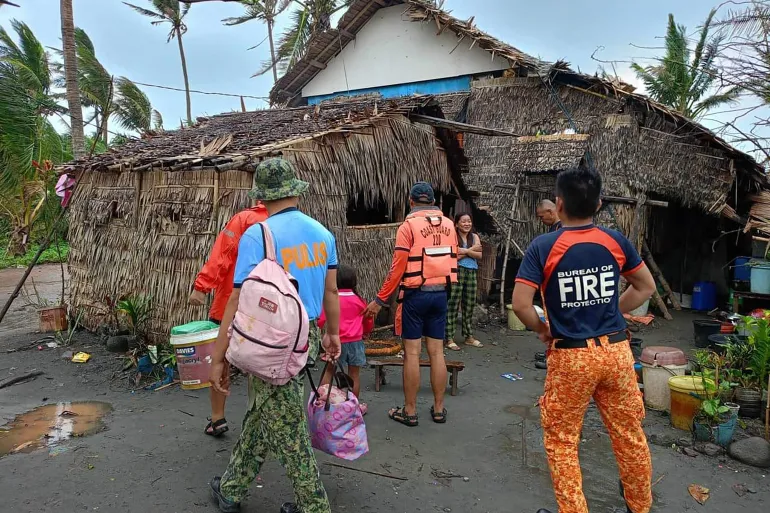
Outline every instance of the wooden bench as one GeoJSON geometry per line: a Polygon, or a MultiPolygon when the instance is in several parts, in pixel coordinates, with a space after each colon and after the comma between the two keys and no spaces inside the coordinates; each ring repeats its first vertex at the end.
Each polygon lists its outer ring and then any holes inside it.
{"type": "MultiPolygon", "coordinates": [[[[385,384],[385,374],[384,367],[392,366],[397,367],[403,367],[405,361],[401,358],[382,358],[380,359],[369,359],[368,363],[375,371],[375,391],[379,393],[381,385],[385,384]]],[[[460,371],[464,370],[464,363],[460,361],[446,361],[446,366],[449,373],[449,384],[451,388],[451,395],[455,397],[458,393],[458,375],[460,371]]],[[[420,359],[420,367],[430,367],[430,361],[420,359]]]]}

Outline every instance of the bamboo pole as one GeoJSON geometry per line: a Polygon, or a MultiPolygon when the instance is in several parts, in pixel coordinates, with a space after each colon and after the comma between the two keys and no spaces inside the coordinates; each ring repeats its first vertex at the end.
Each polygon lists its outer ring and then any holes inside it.
{"type": "MultiPolygon", "coordinates": [[[[501,315],[506,316],[505,297],[506,274],[509,254],[510,250],[513,224],[509,224],[507,233],[503,264],[501,276],[500,307],[501,315]]],[[[511,219],[514,215],[518,205],[519,191],[519,182],[517,182],[514,193],[514,196],[511,209],[511,219]]]]}
{"type": "Polygon", "coordinates": [[[668,298],[670,299],[675,310],[681,311],[681,305],[654,259],[646,241],[642,241],[643,247],[642,245],[643,252],[648,265],[661,284],[665,291],[668,298]]]}
{"type": "MultiPolygon", "coordinates": [[[[62,209],[55,221],[45,240],[41,243],[39,248],[33,259],[28,266],[25,272],[17,284],[14,290],[8,299],[0,313],[0,324],[13,303],[13,302],[18,296],[20,291],[35,265],[36,265],[43,252],[47,249],[54,235],[58,225],[65,215],[66,209],[62,208],[62,209]]],[[[64,302],[64,297],[60,299],[64,302]]]]}
{"type": "Polygon", "coordinates": [[[765,439],[770,443],[770,376],[768,376],[767,381],[767,404],[765,407],[765,439]]]}
{"type": "MultiPolygon", "coordinates": [[[[642,222],[642,218],[644,211],[644,207],[647,200],[646,195],[642,194],[638,199],[636,205],[629,238],[631,242],[641,255],[641,249],[644,243],[644,236],[640,236],[642,222]]],[[[659,293],[655,290],[652,296],[652,300],[663,315],[666,320],[674,320],[659,293]]]]}

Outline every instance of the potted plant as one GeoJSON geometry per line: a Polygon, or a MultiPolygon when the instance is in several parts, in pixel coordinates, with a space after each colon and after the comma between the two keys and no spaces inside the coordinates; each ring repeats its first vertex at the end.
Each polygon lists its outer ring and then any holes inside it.
{"type": "Polygon", "coordinates": [[[64,300],[64,291],[62,287],[62,294],[59,299],[55,301],[51,301],[41,296],[38,291],[34,279],[30,278],[31,288],[31,293],[25,286],[22,292],[22,295],[27,305],[35,307],[38,313],[39,321],[39,330],[41,333],[60,332],[68,330],[67,306],[64,300]]]}
{"type": "Polygon", "coordinates": [[[693,430],[695,439],[699,441],[711,441],[725,448],[731,442],[734,433],[738,411],[741,407],[736,404],[723,402],[719,397],[715,397],[716,393],[730,388],[730,382],[725,386],[724,381],[719,381],[719,368],[718,364],[714,371],[714,382],[702,374],[703,385],[706,390],[706,397],[702,402],[699,410],[693,422],[693,430]]]}
{"type": "Polygon", "coordinates": [[[741,416],[749,418],[759,418],[762,408],[763,390],[767,381],[770,370],[770,322],[766,319],[762,318],[744,317],[743,321],[747,327],[749,334],[748,348],[740,354],[740,362],[736,361],[736,366],[740,364],[743,368],[739,386],[735,393],[735,400],[741,407],[741,416]]]}
{"type": "Polygon", "coordinates": [[[107,350],[114,352],[125,352],[131,349],[146,349],[147,324],[151,318],[152,304],[151,298],[147,296],[133,295],[124,298],[116,302],[114,308],[118,326],[121,333],[125,331],[127,335],[111,336],[107,342],[107,350]]]}

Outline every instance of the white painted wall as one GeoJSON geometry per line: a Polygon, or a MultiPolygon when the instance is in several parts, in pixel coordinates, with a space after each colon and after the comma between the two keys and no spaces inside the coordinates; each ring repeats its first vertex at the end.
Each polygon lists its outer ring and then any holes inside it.
{"type": "Polygon", "coordinates": [[[491,53],[477,47],[469,50],[472,41],[467,38],[450,54],[457,44],[458,39],[454,33],[448,29],[438,37],[436,23],[416,23],[401,17],[405,8],[402,4],[380,9],[368,23],[359,31],[355,40],[351,42],[309,83],[302,90],[303,97],[314,96],[346,91],[469,75],[506,69],[510,67],[507,60],[497,56],[493,61],[491,53]]]}

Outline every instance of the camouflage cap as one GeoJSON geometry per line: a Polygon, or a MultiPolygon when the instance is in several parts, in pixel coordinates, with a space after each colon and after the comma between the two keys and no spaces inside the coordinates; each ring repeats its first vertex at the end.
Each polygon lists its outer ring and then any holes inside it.
{"type": "Polygon", "coordinates": [[[253,187],[249,194],[251,198],[263,201],[274,201],[287,198],[300,196],[308,190],[309,183],[297,179],[294,167],[290,162],[281,158],[271,158],[260,163],[255,171],[253,181],[253,187]]]}

